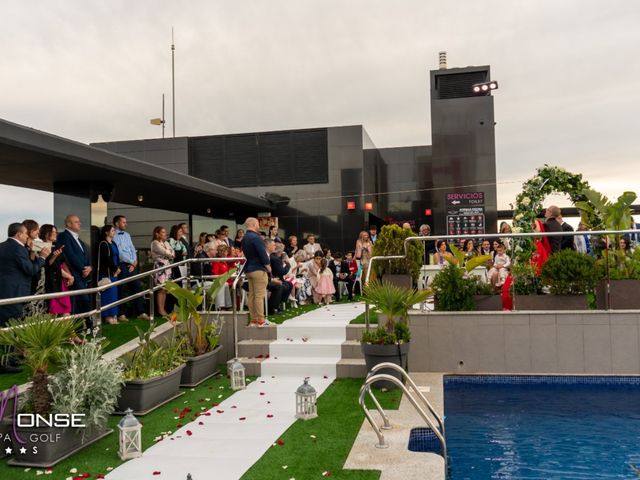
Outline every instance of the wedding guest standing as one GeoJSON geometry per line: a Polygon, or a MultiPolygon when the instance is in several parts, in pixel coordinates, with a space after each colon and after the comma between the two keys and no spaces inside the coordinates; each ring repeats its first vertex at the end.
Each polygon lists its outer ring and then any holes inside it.
{"type": "MultiPolygon", "coordinates": [[[[71,214],[65,218],[65,225],[66,229],[58,235],[58,247],[63,248],[63,254],[70,271],[74,278],[74,282],[71,286],[71,290],[80,290],[88,288],[92,268],[89,253],[89,248],[79,237],[81,226],[80,218],[77,215],[71,214]]],[[[72,297],[72,313],[77,314],[86,312],[90,310],[90,297],[86,295],[77,295],[72,297]]],[[[86,317],[85,322],[87,327],[92,328],[90,319],[86,317]]]]}
{"type": "MultiPolygon", "coordinates": [[[[99,285],[116,281],[120,272],[119,267],[119,253],[117,245],[113,241],[115,234],[115,229],[113,225],[104,225],[101,230],[101,240],[98,246],[97,283],[99,285]]],[[[101,292],[101,305],[108,305],[118,300],[118,291],[117,287],[112,287],[101,292]]],[[[111,324],[118,324],[118,306],[114,306],[101,312],[101,316],[104,322],[111,324]]]]}
{"type": "MultiPolygon", "coordinates": [[[[175,252],[167,241],[167,233],[165,228],[161,226],[156,226],[153,231],[153,240],[150,247],[151,258],[153,262],[153,268],[156,269],[168,266],[175,257],[175,252]]],[[[157,291],[157,298],[158,312],[162,317],[167,315],[165,308],[166,296],[166,292],[163,288],[157,291]]],[[[156,273],[154,279],[156,285],[164,285],[166,281],[171,280],[171,269],[168,268],[156,273]]]]}
{"type": "MultiPolygon", "coordinates": [[[[62,250],[58,248],[50,254],[45,263],[45,293],[55,293],[68,291],[74,280],[64,260],[64,256],[61,255],[62,250]]],[[[71,297],[65,296],[52,299],[49,301],[48,312],[54,315],[62,315],[71,314],[71,297]]],[[[43,242],[55,246],[57,243],[58,234],[57,229],[54,225],[46,224],[41,226],[40,231],[40,237],[43,242]]]]}

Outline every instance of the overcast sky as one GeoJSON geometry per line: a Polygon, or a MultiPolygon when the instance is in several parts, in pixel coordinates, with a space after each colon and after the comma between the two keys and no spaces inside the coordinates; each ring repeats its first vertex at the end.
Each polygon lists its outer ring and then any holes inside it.
{"type": "MultiPolygon", "coordinates": [[[[160,129],[149,124],[149,118],[160,116],[161,94],[165,91],[169,103],[171,26],[175,27],[176,59],[176,135],[183,136],[356,124],[363,124],[378,147],[431,144],[427,70],[437,68],[437,51],[447,50],[449,67],[489,64],[500,85],[495,100],[499,208],[506,208],[537,166],[547,163],[583,173],[594,187],[612,196],[627,190],[640,191],[638,164],[640,157],[640,0],[525,1],[337,0],[160,1],[154,0],[88,2],[84,0],[48,1],[0,0],[3,24],[0,34],[0,118],[84,142],[160,137],[160,129]]],[[[32,217],[44,223],[52,220],[51,194],[0,186],[0,239],[8,222],[32,217]]]]}

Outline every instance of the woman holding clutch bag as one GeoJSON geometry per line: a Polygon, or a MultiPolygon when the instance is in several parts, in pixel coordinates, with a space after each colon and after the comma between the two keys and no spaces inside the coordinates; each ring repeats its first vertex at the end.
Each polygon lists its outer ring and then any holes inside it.
{"type": "MultiPolygon", "coordinates": [[[[116,281],[120,271],[119,266],[119,253],[117,245],[113,241],[115,234],[115,229],[113,225],[104,225],[101,230],[101,240],[98,247],[97,282],[98,286],[103,286],[116,281]]],[[[118,290],[115,286],[101,292],[101,305],[108,305],[118,300],[118,290]]],[[[118,305],[101,312],[101,316],[104,322],[111,324],[118,324],[118,305]]]]}

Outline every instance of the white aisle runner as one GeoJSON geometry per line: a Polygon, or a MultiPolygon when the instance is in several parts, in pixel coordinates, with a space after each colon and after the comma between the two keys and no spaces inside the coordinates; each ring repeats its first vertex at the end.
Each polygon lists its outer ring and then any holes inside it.
{"type": "Polygon", "coordinates": [[[295,421],[295,391],[305,376],[311,377],[310,382],[321,395],[336,377],[336,365],[341,357],[341,345],[346,339],[346,325],[364,311],[364,304],[340,304],[320,308],[278,325],[278,339],[270,345],[270,357],[262,363],[262,376],[249,384],[246,390],[237,392],[220,404],[177,431],[171,436],[147,449],[142,457],[126,462],[105,477],[110,480],[158,480],[163,478],[173,480],[185,480],[190,472],[194,480],[238,480],[295,421]]]}

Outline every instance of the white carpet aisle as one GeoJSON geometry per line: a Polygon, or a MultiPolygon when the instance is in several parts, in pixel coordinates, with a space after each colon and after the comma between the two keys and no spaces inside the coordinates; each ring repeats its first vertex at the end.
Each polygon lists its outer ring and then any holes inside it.
{"type": "Polygon", "coordinates": [[[262,363],[262,376],[249,384],[246,390],[237,392],[207,413],[146,450],[141,458],[131,460],[106,475],[107,480],[163,480],[185,480],[190,472],[194,480],[238,480],[295,421],[295,391],[306,375],[311,377],[310,382],[321,395],[336,377],[336,365],[341,357],[341,346],[346,338],[346,325],[364,311],[364,304],[341,304],[320,308],[278,325],[278,339],[270,345],[270,357],[262,363]]]}

